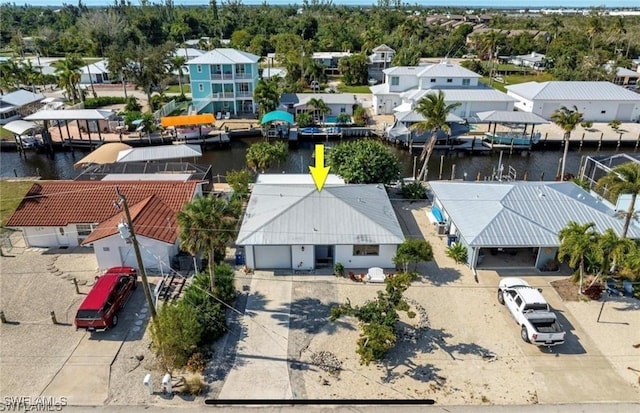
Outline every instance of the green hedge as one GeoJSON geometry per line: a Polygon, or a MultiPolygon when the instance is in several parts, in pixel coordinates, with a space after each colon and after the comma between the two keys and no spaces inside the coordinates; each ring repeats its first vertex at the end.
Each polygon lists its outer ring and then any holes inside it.
{"type": "Polygon", "coordinates": [[[111,96],[100,96],[102,97],[90,98],[85,99],[85,109],[94,109],[106,106],[117,104],[125,104],[127,100],[123,97],[111,96]]]}

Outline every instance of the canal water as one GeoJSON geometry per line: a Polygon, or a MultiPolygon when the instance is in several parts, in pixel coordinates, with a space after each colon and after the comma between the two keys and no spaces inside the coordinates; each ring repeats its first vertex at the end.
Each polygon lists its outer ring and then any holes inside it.
{"type": "MultiPolygon", "coordinates": [[[[14,151],[1,151],[0,156],[0,176],[7,177],[40,176],[44,179],[74,179],[81,171],[74,169],[73,164],[88,153],[80,151],[56,153],[52,160],[45,154],[28,153],[24,158],[14,151]]],[[[499,174],[500,152],[496,152],[491,155],[462,156],[435,151],[430,159],[428,173],[428,180],[445,179],[459,179],[476,180],[479,175],[481,180],[489,179],[493,176],[499,174]]],[[[508,150],[502,152],[503,175],[507,175],[512,167],[517,180],[525,179],[530,180],[553,180],[557,173],[560,160],[562,156],[561,149],[533,151],[526,157],[517,152],[510,155],[508,150]]],[[[205,151],[197,163],[212,165],[213,175],[224,177],[226,171],[242,169],[246,166],[245,154],[248,146],[262,138],[241,138],[233,141],[230,148],[205,151]]],[[[301,142],[297,149],[290,149],[287,161],[271,168],[266,172],[275,173],[308,173],[308,166],[314,163],[312,155],[314,148],[314,142],[301,142]]],[[[583,156],[607,155],[616,153],[611,149],[599,151],[591,149],[582,151],[571,147],[567,161],[566,172],[577,175],[583,156]]],[[[411,154],[404,148],[389,147],[400,159],[403,177],[413,176],[414,159],[419,154],[411,154]]],[[[338,143],[331,142],[326,145],[331,146],[338,143]]],[[[632,152],[632,148],[626,150],[632,152]]]]}

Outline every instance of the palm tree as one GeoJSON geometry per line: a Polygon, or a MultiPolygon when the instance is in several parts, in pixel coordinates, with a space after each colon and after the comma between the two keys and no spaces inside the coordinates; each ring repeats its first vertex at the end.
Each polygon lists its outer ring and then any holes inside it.
{"type": "Polygon", "coordinates": [[[60,86],[66,90],[69,98],[76,102],[80,93],[81,100],[83,95],[78,89],[81,77],[81,73],[80,68],[85,64],[80,57],[76,55],[68,55],[65,59],[56,61],[51,65],[55,68],[55,72],[58,77],[60,86]]]}
{"type": "Polygon", "coordinates": [[[186,58],[182,56],[173,56],[170,62],[172,71],[178,71],[178,79],[180,91],[181,96],[185,96],[184,95],[182,80],[184,74],[183,69],[184,65],[186,61],[186,58]]]}
{"type": "Polygon", "coordinates": [[[258,108],[261,116],[276,109],[279,102],[280,95],[278,89],[277,81],[271,79],[267,81],[261,78],[258,82],[254,91],[254,99],[258,105],[258,108]]]}
{"type": "Polygon", "coordinates": [[[612,36],[615,41],[615,47],[614,54],[618,56],[618,48],[621,41],[623,40],[627,33],[627,30],[625,24],[625,18],[622,16],[617,16],[613,23],[610,31],[612,36]]]}
{"type": "Polygon", "coordinates": [[[597,250],[598,250],[601,255],[602,262],[601,269],[603,271],[608,268],[609,273],[614,273],[619,263],[623,262],[626,256],[632,252],[636,242],[627,238],[619,237],[613,229],[609,228],[600,236],[597,250]]]}
{"type": "Polygon", "coordinates": [[[561,28],[565,27],[564,26],[562,19],[557,15],[553,15],[549,24],[549,25],[552,30],[554,34],[553,38],[556,39],[561,28]]]}
{"type": "Polygon", "coordinates": [[[587,33],[590,39],[591,43],[591,51],[593,55],[595,51],[595,43],[597,36],[601,34],[604,31],[600,17],[596,15],[592,15],[589,19],[587,25],[587,33]]]}
{"type": "Polygon", "coordinates": [[[439,90],[437,94],[429,93],[419,101],[415,111],[424,117],[424,121],[412,125],[411,128],[422,133],[429,131],[431,132],[430,140],[424,146],[421,154],[421,158],[423,165],[418,178],[420,180],[426,179],[428,167],[428,162],[436,142],[437,138],[437,133],[441,130],[450,133],[450,128],[446,119],[448,114],[462,104],[458,102],[447,105],[445,101],[445,96],[443,91],[439,90]]]}
{"type": "Polygon", "coordinates": [[[200,253],[207,253],[209,270],[211,277],[211,289],[214,290],[214,275],[213,271],[214,259],[214,250],[224,248],[226,244],[234,235],[235,224],[238,218],[238,212],[234,208],[233,204],[223,199],[210,195],[197,197],[192,201],[184,205],[177,215],[177,221],[179,229],[180,248],[194,256],[200,253]]]}
{"type": "Polygon", "coordinates": [[[563,106],[551,114],[551,120],[564,130],[564,149],[560,177],[560,182],[564,181],[564,176],[567,154],[572,131],[574,131],[577,125],[583,121],[583,116],[574,104],[573,110],[563,106]]]}
{"type": "Polygon", "coordinates": [[[322,98],[312,98],[307,102],[307,107],[311,107],[315,110],[312,111],[314,118],[318,113],[321,115],[322,123],[324,125],[324,118],[325,114],[331,113],[330,107],[326,104],[322,98]]]}
{"type": "Polygon", "coordinates": [[[566,227],[560,230],[558,235],[561,243],[558,252],[559,259],[563,260],[569,257],[569,265],[573,268],[579,265],[579,294],[582,294],[582,284],[584,276],[585,256],[598,242],[598,234],[595,230],[595,223],[580,224],[571,220],[566,227]]]}
{"type": "Polygon", "coordinates": [[[630,223],[635,214],[635,207],[637,195],[640,193],[640,165],[634,162],[629,162],[616,167],[598,181],[595,188],[602,189],[603,187],[608,194],[608,198],[613,201],[617,199],[620,194],[631,194],[631,199],[628,208],[624,215],[625,219],[621,234],[621,238],[626,238],[630,223]]]}

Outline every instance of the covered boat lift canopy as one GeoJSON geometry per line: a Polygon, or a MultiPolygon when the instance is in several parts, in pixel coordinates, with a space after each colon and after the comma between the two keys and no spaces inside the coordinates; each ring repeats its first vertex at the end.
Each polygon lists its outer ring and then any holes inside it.
{"type": "Polygon", "coordinates": [[[213,114],[200,114],[198,115],[170,116],[161,118],[161,125],[166,128],[167,127],[174,127],[192,125],[214,124],[216,120],[213,114]]]}
{"type": "Polygon", "coordinates": [[[132,148],[131,146],[123,143],[107,143],[102,145],[80,160],[73,165],[75,169],[91,164],[110,164],[116,162],[118,155],[121,151],[127,150],[132,148]]]}
{"type": "Polygon", "coordinates": [[[277,121],[285,122],[289,124],[294,124],[294,116],[290,113],[285,111],[277,110],[268,113],[263,116],[261,121],[261,125],[263,125],[270,122],[277,121]]]}
{"type": "Polygon", "coordinates": [[[41,128],[37,123],[21,120],[17,120],[6,123],[3,128],[17,135],[22,135],[26,132],[32,130],[36,130],[41,128]]]}
{"type": "Polygon", "coordinates": [[[126,149],[119,153],[115,162],[121,163],[128,162],[147,162],[151,161],[177,159],[193,157],[194,158],[202,156],[202,151],[199,145],[189,144],[181,144],[177,145],[167,145],[126,149]]]}
{"type": "Polygon", "coordinates": [[[500,123],[523,124],[528,124],[532,125],[541,124],[547,124],[551,122],[533,113],[516,111],[486,111],[484,112],[478,112],[477,116],[481,123],[500,123]]]}
{"type": "Polygon", "coordinates": [[[99,121],[106,121],[114,116],[115,112],[109,110],[89,109],[73,109],[69,110],[41,110],[23,118],[29,121],[43,121],[44,127],[47,131],[43,135],[43,141],[51,147],[51,138],[48,129],[48,121],[58,121],[57,124],[60,134],[61,140],[63,140],[62,135],[61,121],[63,121],[67,130],[67,135],[70,142],[72,139],[68,126],[68,121],[77,121],[78,125],[78,132],[80,140],[82,140],[82,129],[79,122],[84,119],[86,126],[86,132],[88,136],[89,146],[92,146],[91,139],[91,129],[89,126],[89,121],[96,122],[98,136],[101,142],[103,140],[99,121]]]}
{"type": "MultiPolygon", "coordinates": [[[[426,120],[422,115],[413,110],[414,111],[400,111],[395,113],[396,119],[401,122],[408,123],[422,122],[426,120]]],[[[453,113],[447,113],[446,118],[446,122],[451,123],[456,122],[461,123],[465,120],[453,113]]]]}
{"type": "MultiPolygon", "coordinates": [[[[478,123],[488,123],[487,133],[491,134],[491,124],[493,124],[493,134],[495,137],[496,133],[497,125],[500,124],[504,125],[510,128],[522,129],[521,135],[524,137],[527,133],[528,125],[531,125],[530,138],[529,136],[530,142],[534,140],[534,131],[535,125],[551,123],[549,121],[533,113],[517,111],[487,111],[483,112],[478,112],[477,116],[480,122],[478,123]]],[[[519,130],[516,134],[520,134],[519,130]]]]}

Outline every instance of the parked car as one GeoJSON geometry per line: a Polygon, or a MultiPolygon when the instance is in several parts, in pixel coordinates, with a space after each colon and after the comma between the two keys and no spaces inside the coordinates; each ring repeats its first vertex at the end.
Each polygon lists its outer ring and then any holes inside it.
{"type": "Polygon", "coordinates": [[[137,270],[131,267],[112,267],[105,274],[97,278],[96,282],[81,304],[76,314],[74,322],[77,329],[83,328],[89,331],[105,330],[116,326],[118,322],[118,313],[125,305],[137,285],[137,270]]]}
{"type": "Polygon", "coordinates": [[[530,287],[528,283],[522,279],[509,277],[500,280],[497,296],[499,302],[508,308],[512,316],[521,329],[521,338],[526,342],[541,346],[553,346],[563,344],[565,340],[565,333],[557,320],[556,316],[542,295],[540,290],[530,287]]]}

